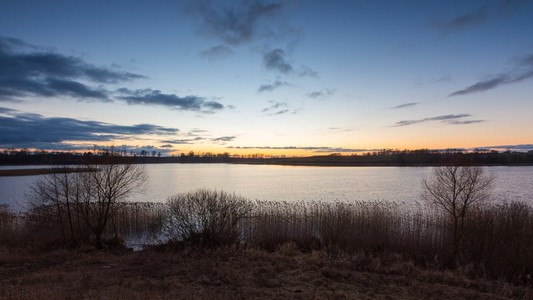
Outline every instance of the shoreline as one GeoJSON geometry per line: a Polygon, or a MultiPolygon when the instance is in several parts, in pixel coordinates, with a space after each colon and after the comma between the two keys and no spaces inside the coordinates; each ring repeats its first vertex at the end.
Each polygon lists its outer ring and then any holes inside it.
{"type": "Polygon", "coordinates": [[[31,169],[10,169],[0,170],[0,177],[17,176],[31,176],[51,174],[68,173],[88,172],[89,170],[81,168],[33,168],[31,169]]]}

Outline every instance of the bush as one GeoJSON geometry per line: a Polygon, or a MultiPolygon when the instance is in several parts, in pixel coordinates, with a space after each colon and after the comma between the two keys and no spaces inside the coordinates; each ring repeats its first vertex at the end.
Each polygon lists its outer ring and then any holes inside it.
{"type": "Polygon", "coordinates": [[[183,242],[190,245],[206,247],[214,247],[234,244],[240,242],[242,232],[240,227],[241,221],[248,216],[252,208],[251,203],[242,197],[220,191],[220,192],[202,189],[194,192],[176,195],[169,198],[168,203],[168,211],[164,226],[163,234],[170,242],[183,242]]]}

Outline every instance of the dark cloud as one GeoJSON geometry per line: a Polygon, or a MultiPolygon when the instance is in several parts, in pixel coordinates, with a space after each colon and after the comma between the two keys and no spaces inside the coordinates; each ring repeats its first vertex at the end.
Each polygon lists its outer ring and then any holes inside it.
{"type": "Polygon", "coordinates": [[[76,57],[68,56],[42,50],[37,47],[29,45],[20,40],[0,37],[0,101],[15,101],[28,96],[55,97],[67,97],[79,100],[94,100],[104,102],[123,101],[131,105],[160,105],[172,109],[198,111],[208,113],[219,111],[225,108],[223,104],[216,101],[209,101],[205,98],[198,96],[188,96],[180,97],[174,94],[165,94],[158,90],[149,89],[133,90],[122,88],[112,92],[101,85],[115,84],[146,77],[142,75],[117,71],[113,69],[93,66],[76,57]],[[96,83],[97,88],[89,86],[96,83]]]}
{"type": "MultiPolygon", "coordinates": [[[[239,1],[237,5],[231,5],[223,1],[198,0],[191,11],[200,18],[202,32],[219,39],[224,45],[217,46],[201,52],[202,56],[210,60],[233,53],[229,47],[233,48],[259,40],[267,46],[273,39],[277,42],[288,39],[288,47],[294,47],[301,34],[299,30],[289,26],[285,26],[273,19],[278,16],[289,3],[285,1],[277,2],[270,2],[257,0],[247,1],[239,1]]],[[[301,77],[319,77],[315,70],[303,65],[296,70],[286,59],[284,50],[278,48],[263,54],[263,63],[268,70],[281,72],[283,74],[290,74],[294,73],[301,77]]]]}
{"type": "Polygon", "coordinates": [[[223,45],[219,45],[200,52],[200,55],[205,58],[206,58],[211,61],[214,60],[221,59],[227,57],[233,53],[233,51],[228,47],[223,45]]]}
{"type": "Polygon", "coordinates": [[[205,140],[203,137],[195,137],[195,138],[177,139],[169,139],[160,141],[163,143],[172,144],[194,144],[195,142],[199,142],[205,140]]]}
{"type": "Polygon", "coordinates": [[[301,77],[319,77],[318,72],[317,72],[306,66],[302,65],[296,70],[294,66],[289,62],[287,58],[287,53],[282,49],[278,48],[273,50],[263,53],[263,64],[266,69],[270,71],[274,71],[286,75],[290,75],[295,74],[301,77]]]}
{"type": "Polygon", "coordinates": [[[319,100],[320,99],[324,99],[333,95],[336,91],[335,89],[324,89],[326,90],[315,91],[305,94],[310,98],[319,100]]]}
{"type": "Polygon", "coordinates": [[[215,142],[230,142],[235,140],[236,138],[236,136],[222,136],[224,137],[213,138],[212,141],[215,142]]]}
{"type": "Polygon", "coordinates": [[[81,83],[75,81],[59,79],[47,79],[48,88],[53,91],[57,95],[68,95],[77,98],[91,98],[98,99],[104,101],[109,101],[107,95],[106,91],[100,90],[92,89],[81,83]]]}
{"type": "Polygon", "coordinates": [[[145,89],[143,90],[131,90],[123,88],[117,91],[122,95],[116,98],[122,100],[131,105],[160,105],[171,109],[182,110],[187,110],[208,112],[212,112],[224,109],[224,105],[214,101],[206,101],[205,98],[197,96],[188,96],[180,97],[174,94],[165,94],[158,90],[145,89]]]}
{"type": "Polygon", "coordinates": [[[142,124],[126,126],[94,121],[85,121],[72,118],[46,118],[41,115],[22,112],[6,108],[0,108],[0,146],[5,147],[29,147],[44,148],[48,149],[52,146],[57,146],[72,141],[92,141],[105,142],[134,135],[165,135],[176,134],[179,130],[175,128],[170,128],[149,124],[142,124]]]}
{"type": "Polygon", "coordinates": [[[139,74],[117,71],[110,68],[98,67],[91,65],[76,57],[63,55],[43,50],[19,40],[11,38],[0,37],[0,101],[13,100],[13,99],[30,95],[47,97],[58,96],[65,96],[81,98],[91,98],[107,100],[106,92],[89,87],[86,83],[79,82],[81,80],[97,84],[111,84],[124,82],[145,77],[139,74]]]}
{"type": "Polygon", "coordinates": [[[262,85],[258,88],[258,92],[270,92],[276,89],[281,87],[290,85],[289,83],[284,81],[277,80],[270,84],[264,84],[262,85]]]}
{"type": "Polygon", "coordinates": [[[259,34],[260,29],[268,18],[283,10],[284,4],[280,3],[263,3],[263,1],[243,1],[234,7],[220,7],[216,5],[220,2],[210,1],[200,1],[194,11],[201,19],[204,30],[209,34],[216,37],[225,43],[235,46],[249,42],[259,34]]]}
{"type": "Polygon", "coordinates": [[[391,109],[401,109],[411,107],[418,105],[418,103],[412,102],[410,103],[406,103],[395,106],[390,108],[391,109]]]}
{"type": "Polygon", "coordinates": [[[515,60],[515,64],[511,71],[494,76],[489,79],[483,80],[476,83],[461,90],[455,91],[448,96],[457,96],[486,91],[492,89],[496,88],[500,86],[523,81],[533,78],[533,54],[529,54],[518,58],[515,60]]]}
{"type": "Polygon", "coordinates": [[[473,116],[469,114],[451,114],[449,115],[444,115],[440,116],[421,119],[415,120],[403,120],[396,123],[393,127],[398,127],[412,125],[420,123],[435,121],[440,121],[449,124],[460,125],[464,124],[468,124],[484,122],[484,120],[463,120],[463,118],[467,118],[473,116]]]}
{"type": "Polygon", "coordinates": [[[284,50],[278,48],[271,51],[265,53],[263,57],[263,62],[265,67],[269,70],[275,71],[279,72],[283,74],[291,74],[294,70],[293,66],[285,58],[286,54],[284,50]]]}
{"type": "Polygon", "coordinates": [[[303,146],[305,147],[297,146],[284,146],[280,147],[262,146],[229,146],[228,149],[246,149],[269,150],[299,150],[310,151],[319,153],[342,152],[348,153],[359,152],[375,151],[375,149],[361,149],[353,148],[333,147],[311,146],[303,146]]]}

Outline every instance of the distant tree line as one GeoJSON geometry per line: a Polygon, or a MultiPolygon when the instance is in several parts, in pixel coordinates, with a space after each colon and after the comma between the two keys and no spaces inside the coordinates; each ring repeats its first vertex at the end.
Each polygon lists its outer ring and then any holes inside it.
{"type": "Polygon", "coordinates": [[[233,163],[256,164],[307,165],[342,166],[428,166],[445,165],[452,161],[462,160],[472,165],[533,165],[533,151],[525,152],[515,152],[509,151],[501,152],[493,150],[480,150],[469,152],[458,150],[430,150],[426,149],[410,150],[384,150],[359,154],[344,155],[339,153],[335,153],[327,155],[300,157],[274,156],[259,154],[236,155],[228,153],[196,152],[182,153],[178,156],[162,156],[160,152],[143,150],[136,152],[112,148],[99,148],[83,152],[49,151],[41,150],[33,151],[26,149],[6,149],[0,152],[0,165],[42,165],[65,164],[82,164],[88,157],[96,160],[112,158],[114,162],[126,161],[136,163],[233,163]]]}

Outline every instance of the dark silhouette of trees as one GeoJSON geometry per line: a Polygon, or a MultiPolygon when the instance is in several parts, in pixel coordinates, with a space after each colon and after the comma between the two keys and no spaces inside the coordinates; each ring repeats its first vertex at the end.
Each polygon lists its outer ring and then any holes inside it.
{"type": "Polygon", "coordinates": [[[47,175],[35,183],[33,187],[34,193],[33,210],[40,210],[52,215],[59,225],[63,238],[68,246],[74,247],[90,239],[98,249],[103,247],[102,236],[109,222],[117,208],[117,203],[124,200],[142,187],[147,179],[143,165],[127,163],[116,163],[111,157],[107,160],[101,159],[88,161],[85,165],[78,167],[84,172],[69,173],[66,168],[61,172],[47,175]]]}
{"type": "Polygon", "coordinates": [[[82,195],[81,200],[83,204],[83,216],[89,228],[94,236],[96,246],[100,248],[102,244],[101,238],[110,218],[115,211],[117,202],[122,201],[139,189],[146,182],[146,175],[143,165],[110,163],[106,164],[101,163],[99,164],[88,164],[84,167],[93,171],[79,173],[79,177],[82,187],[82,195]]]}
{"type": "Polygon", "coordinates": [[[494,180],[494,177],[485,173],[482,167],[476,166],[450,165],[446,166],[435,167],[431,176],[423,180],[424,191],[422,197],[426,202],[444,211],[450,218],[452,228],[453,248],[452,258],[455,259],[461,248],[461,243],[465,228],[465,222],[472,210],[481,206],[489,199],[494,180]]]}

